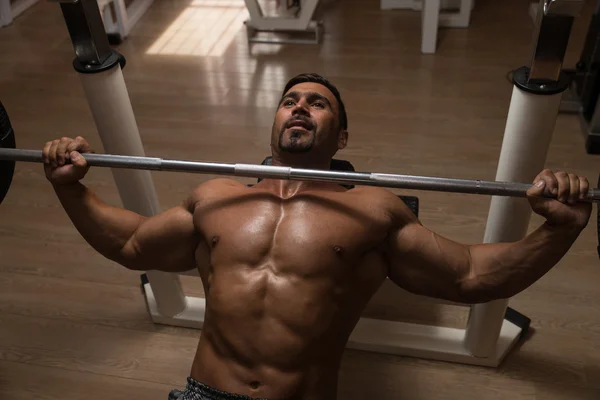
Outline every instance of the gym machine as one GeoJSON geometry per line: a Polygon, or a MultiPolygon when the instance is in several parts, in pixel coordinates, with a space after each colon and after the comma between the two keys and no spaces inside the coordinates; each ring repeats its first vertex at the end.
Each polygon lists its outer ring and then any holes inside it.
{"type": "Polygon", "coordinates": [[[564,113],[574,113],[578,115],[581,127],[585,140],[585,147],[588,154],[600,154],[600,104],[599,100],[600,96],[600,1],[598,1],[594,10],[579,61],[574,70],[565,70],[570,80],[569,89],[565,92],[561,104],[560,111],[564,113]]]}
{"type": "Polygon", "coordinates": [[[268,16],[262,10],[258,0],[244,0],[249,14],[249,19],[244,22],[247,30],[248,43],[263,43],[280,44],[284,43],[307,44],[319,44],[324,30],[324,25],[322,21],[317,21],[312,19],[315,11],[318,4],[318,0],[280,0],[278,12],[279,16],[268,16]],[[286,35],[283,37],[264,37],[263,33],[276,33],[286,35]],[[302,34],[309,37],[302,39],[293,36],[302,34]]]}
{"type": "Polygon", "coordinates": [[[13,21],[13,20],[38,2],[38,0],[17,0],[13,1],[9,0],[0,0],[0,27],[9,26],[13,21]]]}
{"type": "MultiPolygon", "coordinates": [[[[97,0],[100,9],[107,35],[111,44],[119,44],[128,37],[131,30],[139,21],[153,3],[154,0],[134,0],[130,1],[122,0],[97,0]]],[[[40,0],[0,0],[0,27],[8,26],[20,15],[29,8],[36,4],[40,0]]]]}
{"type": "MultiPolygon", "coordinates": [[[[573,22],[581,9],[584,0],[540,0],[531,62],[513,72],[513,88],[496,177],[498,182],[531,182],[539,171],[543,169],[563,94],[569,84],[569,79],[561,69],[573,22]]],[[[367,318],[361,318],[350,337],[346,347],[369,351],[488,366],[498,366],[521,336],[527,332],[530,320],[508,306],[509,299],[482,304],[462,305],[471,308],[466,329],[449,328],[367,318]]],[[[124,58],[109,47],[96,0],[80,0],[60,3],[76,55],[73,66],[79,73],[102,142],[107,153],[125,156],[144,157],[141,140],[121,70],[125,64],[124,58]]],[[[152,320],[157,323],[202,329],[205,309],[205,298],[184,296],[178,274],[149,271],[143,275],[142,282],[152,320]]],[[[484,238],[485,243],[521,240],[526,234],[532,211],[526,198],[514,196],[493,195],[484,238]]],[[[145,216],[155,215],[160,210],[149,170],[116,168],[112,172],[124,207],[145,216]]],[[[400,290],[391,283],[385,281],[383,291],[400,290]]],[[[252,167],[255,171],[275,171],[271,168],[252,167]]],[[[275,177],[293,172],[282,168],[275,177]]],[[[197,270],[185,274],[197,276],[197,270]]]]}
{"type": "Polygon", "coordinates": [[[380,0],[380,10],[406,9],[417,11],[421,11],[421,52],[424,54],[432,54],[436,53],[438,42],[438,27],[453,28],[468,28],[470,24],[472,10],[475,4],[475,0],[380,0]]]}
{"type": "Polygon", "coordinates": [[[97,0],[101,13],[107,35],[111,44],[119,44],[127,38],[133,28],[139,21],[153,3],[154,0],[135,0],[131,1],[121,0],[97,0]]]}

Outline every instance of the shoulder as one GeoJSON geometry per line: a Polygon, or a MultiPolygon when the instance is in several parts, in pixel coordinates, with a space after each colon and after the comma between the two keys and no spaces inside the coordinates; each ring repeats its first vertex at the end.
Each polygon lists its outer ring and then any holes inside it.
{"type": "Polygon", "coordinates": [[[202,192],[218,190],[229,190],[233,188],[237,188],[246,187],[246,185],[242,183],[232,179],[224,178],[214,178],[216,179],[211,179],[204,182],[198,185],[194,190],[194,192],[202,192]]]}
{"type": "Polygon", "coordinates": [[[196,205],[200,202],[204,203],[230,196],[235,193],[239,193],[240,190],[247,189],[247,186],[235,180],[224,178],[218,178],[209,180],[200,184],[194,188],[188,197],[184,202],[187,208],[191,211],[195,209],[196,205]]]}
{"type": "Polygon", "coordinates": [[[357,187],[348,191],[349,194],[353,194],[365,200],[368,205],[384,212],[386,217],[392,225],[404,225],[413,222],[418,222],[416,216],[401,198],[396,194],[385,188],[380,187],[362,186],[357,186],[357,187]]]}

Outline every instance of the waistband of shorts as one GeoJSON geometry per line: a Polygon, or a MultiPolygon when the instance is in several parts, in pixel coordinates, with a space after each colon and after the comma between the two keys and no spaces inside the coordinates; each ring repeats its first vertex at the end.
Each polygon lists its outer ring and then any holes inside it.
{"type": "Polygon", "coordinates": [[[266,399],[262,399],[250,397],[246,395],[235,394],[223,391],[209,386],[203,383],[198,381],[191,377],[187,377],[187,390],[202,395],[211,399],[218,400],[268,400],[266,399]]]}

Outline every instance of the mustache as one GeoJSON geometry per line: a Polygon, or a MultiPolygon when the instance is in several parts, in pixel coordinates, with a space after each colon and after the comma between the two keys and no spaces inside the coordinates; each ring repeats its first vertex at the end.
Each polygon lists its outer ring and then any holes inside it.
{"type": "Polygon", "coordinates": [[[295,117],[294,117],[287,121],[284,125],[284,129],[290,128],[292,125],[300,123],[304,128],[310,130],[314,129],[315,124],[307,117],[305,116],[300,115],[295,117]]]}

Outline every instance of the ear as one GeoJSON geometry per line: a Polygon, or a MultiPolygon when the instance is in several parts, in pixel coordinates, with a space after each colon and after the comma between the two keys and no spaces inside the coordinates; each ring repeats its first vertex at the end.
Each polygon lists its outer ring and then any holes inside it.
{"type": "Polygon", "coordinates": [[[340,150],[344,149],[347,145],[348,139],[348,131],[346,130],[341,130],[338,136],[338,150],[340,150]]]}

